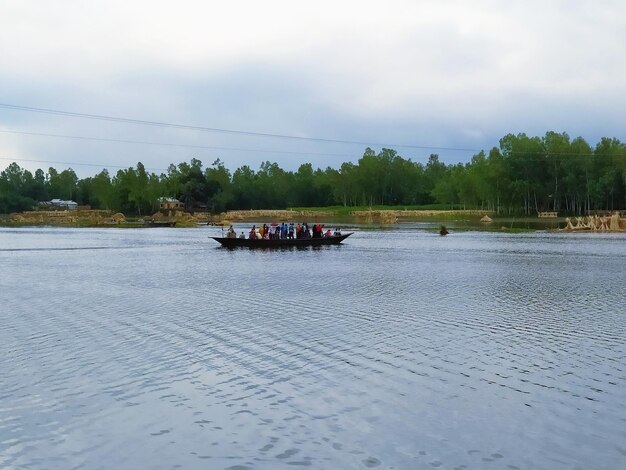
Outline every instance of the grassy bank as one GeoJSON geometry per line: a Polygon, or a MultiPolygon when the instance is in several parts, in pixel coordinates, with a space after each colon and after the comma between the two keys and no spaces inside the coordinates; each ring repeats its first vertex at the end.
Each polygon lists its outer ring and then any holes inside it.
{"type": "Polygon", "coordinates": [[[217,223],[224,221],[268,220],[273,222],[303,220],[338,219],[354,220],[356,222],[367,222],[392,223],[403,220],[442,220],[479,219],[485,215],[492,215],[493,213],[489,211],[459,209],[455,210],[443,209],[438,206],[388,206],[356,207],[333,206],[329,207],[296,207],[285,210],[246,210],[228,211],[212,218],[217,223]]]}
{"type": "MultiPolygon", "coordinates": [[[[562,227],[564,223],[561,218],[552,219],[497,217],[491,212],[475,210],[446,210],[436,206],[395,206],[351,207],[335,206],[333,207],[317,207],[293,208],[286,210],[258,210],[230,211],[209,217],[206,213],[192,215],[181,211],[166,219],[174,219],[177,227],[192,227],[209,222],[216,224],[274,222],[336,223],[340,226],[355,224],[363,229],[374,228],[391,229],[398,223],[424,222],[429,225],[441,223],[456,231],[467,230],[506,231],[528,231],[545,229],[552,230],[562,227]],[[493,223],[482,223],[481,218],[487,214],[493,219],[493,223]]],[[[146,220],[162,220],[166,216],[127,217],[123,214],[106,211],[88,210],[90,211],[32,211],[0,216],[0,225],[13,227],[32,226],[93,227],[139,228],[148,226],[146,220]]]]}
{"type": "Polygon", "coordinates": [[[481,215],[492,214],[492,211],[472,209],[452,208],[450,206],[438,205],[424,205],[380,206],[347,206],[313,207],[304,208],[294,207],[289,210],[294,211],[321,212],[331,212],[337,216],[361,215],[371,213],[377,214],[382,213],[392,213],[398,216],[411,216],[436,217],[445,216],[474,215],[481,215]]]}

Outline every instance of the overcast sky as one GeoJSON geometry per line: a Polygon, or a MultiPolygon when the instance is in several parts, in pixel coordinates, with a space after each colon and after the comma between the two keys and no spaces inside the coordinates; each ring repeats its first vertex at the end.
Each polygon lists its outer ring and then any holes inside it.
{"type": "Polygon", "coordinates": [[[449,163],[466,162],[480,149],[490,150],[508,132],[542,136],[550,130],[581,136],[594,146],[603,135],[625,140],[626,108],[626,1],[490,1],[416,0],[252,1],[66,0],[60,1],[0,0],[0,170],[14,160],[27,169],[72,167],[81,177],[94,175],[102,169],[135,166],[138,161],[158,173],[170,164],[200,158],[206,167],[219,157],[231,171],[245,164],[256,170],[267,159],[290,171],[309,161],[316,167],[338,167],[344,161],[357,161],[368,144],[378,152],[383,146],[397,150],[403,157],[424,163],[433,152],[449,163]],[[7,105],[246,132],[250,134],[146,125],[12,109],[7,105]],[[52,135],[157,143],[162,145],[57,137],[52,135]],[[305,139],[263,136],[257,134],[291,136],[305,139]]]}

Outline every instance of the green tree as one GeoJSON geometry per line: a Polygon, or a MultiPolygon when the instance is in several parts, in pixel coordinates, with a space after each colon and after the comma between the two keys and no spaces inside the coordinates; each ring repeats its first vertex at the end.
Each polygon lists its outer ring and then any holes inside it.
{"type": "Polygon", "coordinates": [[[356,177],[357,169],[353,163],[349,162],[343,162],[337,176],[334,191],[335,200],[339,200],[343,206],[354,206],[358,204],[358,195],[359,191],[356,177]]]}
{"type": "Polygon", "coordinates": [[[183,163],[179,164],[178,168],[181,176],[180,181],[182,184],[180,199],[184,204],[186,210],[192,212],[197,208],[203,208],[207,206],[210,194],[208,184],[202,169],[202,162],[194,158],[191,160],[191,164],[183,163]]]}
{"type": "Polygon", "coordinates": [[[549,201],[552,205],[551,209],[555,211],[560,211],[565,196],[564,193],[562,180],[565,174],[564,161],[571,152],[570,145],[570,139],[567,133],[547,132],[542,141],[545,152],[547,163],[547,186],[546,191],[548,194],[549,201]]]}
{"type": "Polygon", "coordinates": [[[506,163],[511,182],[510,187],[514,200],[510,202],[519,207],[521,201],[522,212],[527,215],[538,212],[543,201],[547,200],[544,178],[547,173],[547,167],[544,150],[541,140],[537,137],[530,138],[522,133],[516,136],[509,134],[500,140],[500,147],[506,163]]]}
{"type": "Polygon", "coordinates": [[[235,207],[241,209],[257,209],[261,207],[258,204],[259,199],[258,198],[259,194],[258,187],[256,183],[256,174],[248,165],[244,165],[233,172],[233,199],[235,207]]]}
{"type": "Polygon", "coordinates": [[[177,166],[171,163],[168,167],[167,174],[162,174],[160,178],[162,195],[160,196],[168,197],[172,197],[179,198],[183,192],[183,188],[182,175],[177,166]]]}
{"type": "Polygon", "coordinates": [[[593,151],[587,142],[582,137],[578,137],[571,142],[569,153],[563,157],[561,162],[562,174],[561,192],[564,196],[564,209],[567,213],[576,214],[583,214],[591,209],[592,172],[593,158],[593,151]]]}
{"type": "Polygon", "coordinates": [[[206,168],[205,175],[209,191],[208,209],[212,212],[221,212],[230,208],[233,200],[233,188],[230,173],[219,158],[213,162],[211,168],[206,168]]]}
{"type": "Polygon", "coordinates": [[[27,195],[29,187],[32,183],[33,177],[30,172],[21,168],[17,163],[13,162],[4,170],[0,174],[0,213],[6,213],[31,209],[36,205],[36,201],[31,197],[27,195]]]}
{"type": "Polygon", "coordinates": [[[95,208],[109,210],[119,210],[119,206],[115,206],[115,196],[110,176],[108,170],[104,169],[102,171],[92,178],[91,185],[91,195],[90,204],[95,208]]]}
{"type": "Polygon", "coordinates": [[[610,210],[614,210],[617,206],[624,207],[623,205],[626,201],[625,186],[626,181],[624,156],[625,152],[624,145],[617,139],[602,138],[594,150],[593,167],[595,184],[592,185],[592,198],[593,208],[598,209],[604,208],[610,210]]]}
{"type": "Polygon", "coordinates": [[[439,184],[439,186],[446,185],[445,181],[443,181],[446,176],[447,169],[444,163],[440,162],[438,154],[431,154],[425,168],[424,177],[424,189],[430,198],[427,203],[435,202],[435,194],[439,194],[445,192],[440,189],[435,190],[439,184]]]}
{"type": "Polygon", "coordinates": [[[66,200],[72,200],[76,195],[78,180],[77,176],[73,169],[70,168],[58,173],[56,169],[50,167],[48,171],[47,191],[51,198],[56,198],[66,200]]]}
{"type": "Polygon", "coordinates": [[[26,196],[31,198],[36,201],[40,202],[50,200],[46,188],[46,182],[45,173],[40,168],[35,171],[34,177],[27,182],[26,196]]]}
{"type": "Polygon", "coordinates": [[[301,164],[294,176],[293,181],[293,186],[291,191],[291,195],[293,199],[293,204],[296,206],[314,207],[317,202],[317,190],[315,186],[315,178],[312,163],[301,164]]]}

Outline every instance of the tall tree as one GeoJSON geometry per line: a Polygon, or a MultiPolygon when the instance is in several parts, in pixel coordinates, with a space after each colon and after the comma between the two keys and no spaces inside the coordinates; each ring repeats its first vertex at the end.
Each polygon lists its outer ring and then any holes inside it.
{"type": "Polygon", "coordinates": [[[570,139],[567,133],[558,133],[550,131],[546,133],[542,141],[545,152],[547,163],[547,170],[550,180],[546,181],[547,185],[546,191],[548,194],[549,203],[552,205],[551,209],[555,211],[559,211],[561,207],[563,189],[563,185],[561,181],[564,176],[564,161],[571,152],[570,145],[570,139]]]}
{"type": "Polygon", "coordinates": [[[186,210],[193,212],[196,208],[203,208],[207,205],[209,197],[209,188],[204,174],[202,168],[202,163],[200,160],[193,158],[190,164],[183,162],[178,165],[180,188],[180,193],[177,195],[184,204],[186,210]]]}
{"type": "Polygon", "coordinates": [[[212,163],[211,167],[206,169],[205,176],[209,190],[209,194],[208,209],[212,212],[220,212],[226,210],[231,206],[233,199],[233,190],[230,171],[224,165],[222,161],[218,158],[212,163]]]}
{"type": "Polygon", "coordinates": [[[248,165],[244,165],[233,172],[233,199],[235,207],[242,209],[257,209],[261,207],[258,204],[258,197],[259,193],[257,184],[256,183],[256,174],[248,165]]]}
{"type": "Polygon", "coordinates": [[[28,187],[32,184],[33,178],[32,174],[28,171],[21,168],[17,163],[13,162],[4,170],[0,174],[0,213],[5,213],[33,209],[37,202],[31,197],[27,195],[28,191],[28,187]]]}

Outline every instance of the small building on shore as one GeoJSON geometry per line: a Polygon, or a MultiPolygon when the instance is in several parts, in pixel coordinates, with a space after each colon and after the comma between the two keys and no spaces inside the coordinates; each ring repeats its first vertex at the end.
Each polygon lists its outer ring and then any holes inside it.
{"type": "Polygon", "coordinates": [[[56,198],[49,201],[42,202],[39,204],[43,209],[50,210],[78,210],[78,205],[75,201],[69,200],[64,200],[56,198]]]}
{"type": "Polygon", "coordinates": [[[182,210],[184,206],[178,199],[169,197],[162,197],[158,199],[159,203],[160,210],[182,210]]]}

